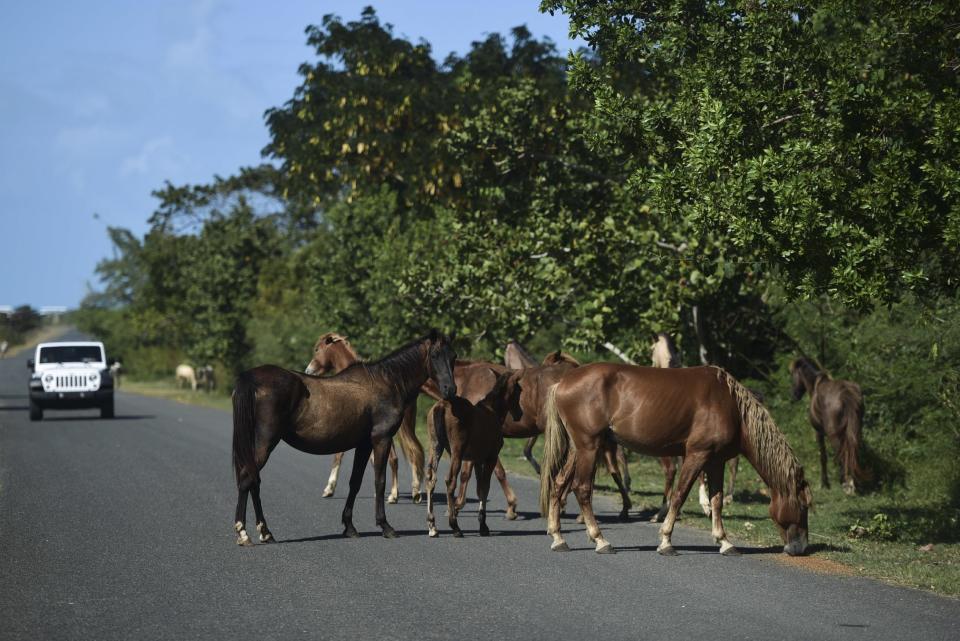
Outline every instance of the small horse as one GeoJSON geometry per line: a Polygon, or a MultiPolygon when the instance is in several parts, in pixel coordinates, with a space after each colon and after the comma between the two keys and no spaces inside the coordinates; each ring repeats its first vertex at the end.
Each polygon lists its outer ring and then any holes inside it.
{"type": "MultiPolygon", "coordinates": [[[[333,332],[328,332],[320,336],[315,343],[313,357],[305,369],[305,374],[318,375],[335,374],[361,360],[346,336],[333,332]]],[[[413,482],[412,487],[412,498],[416,504],[422,500],[420,491],[424,457],[423,449],[415,434],[416,414],[416,403],[406,408],[398,435],[403,450],[411,466],[413,482]]],[[[391,490],[386,502],[393,504],[398,501],[399,494],[398,471],[398,459],[395,446],[391,445],[388,461],[391,472],[391,490]]],[[[334,454],[334,463],[322,494],[324,498],[334,496],[344,452],[334,454]]]]}
{"type": "Polygon", "coordinates": [[[270,365],[260,366],[240,373],[233,394],[233,458],[238,490],[238,498],[234,528],[240,545],[251,545],[246,528],[247,495],[251,496],[256,514],[260,542],[274,541],[266,523],[260,501],[260,473],[273,449],[282,440],[298,450],[312,454],[331,454],[355,448],[349,493],[342,514],[343,536],[359,537],[352,520],[353,508],[370,452],[374,453],[376,521],[386,539],[397,535],[387,521],[384,508],[385,472],[388,450],[403,418],[405,408],[414,403],[422,385],[429,379],[435,383],[443,398],[449,400],[457,394],[452,370],[455,357],[450,338],[433,329],[427,335],[400,348],[378,361],[355,363],[332,377],[316,377],[270,365]]]}
{"type": "Polygon", "coordinates": [[[518,383],[519,373],[507,371],[499,374],[493,387],[483,399],[474,404],[458,396],[450,400],[441,400],[428,411],[427,417],[431,456],[426,471],[429,537],[438,537],[433,506],[433,491],[436,485],[436,469],[444,450],[450,454],[450,465],[446,480],[446,491],[449,523],[455,537],[463,536],[457,522],[458,511],[455,507],[454,493],[462,462],[470,461],[475,471],[479,504],[479,536],[488,536],[490,532],[486,524],[486,505],[492,472],[497,463],[503,443],[502,425],[508,411],[518,420],[521,414],[519,399],[521,389],[518,383]]]}
{"type": "Polygon", "coordinates": [[[209,393],[213,391],[216,387],[216,384],[214,368],[209,364],[196,369],[198,387],[209,393]]]}
{"type": "Polygon", "coordinates": [[[664,369],[607,363],[597,363],[572,369],[549,392],[544,411],[547,415],[546,442],[541,479],[541,512],[547,519],[553,550],[569,550],[560,533],[560,502],[572,485],[586,522],[589,538],[596,543],[596,553],[609,553],[615,550],[603,537],[591,507],[596,458],[611,433],[621,445],[650,456],[683,456],[678,485],[660,532],[659,554],[676,555],[670,539],[677,516],[700,471],[706,471],[711,495],[712,533],[723,555],[739,554],[727,538],[721,518],[724,461],[742,452],[771,489],[770,516],[779,528],[787,555],[803,554],[807,548],[808,510],[813,501],[802,467],[783,435],[764,406],[725,370],[713,367],[675,368],[664,369]]]}
{"type": "Polygon", "coordinates": [[[186,364],[181,364],[176,367],[175,374],[176,382],[178,389],[188,385],[193,391],[197,391],[197,378],[193,367],[186,364]]]}
{"type": "Polygon", "coordinates": [[[9,344],[7,340],[2,340],[0,343],[0,359],[5,358],[9,347],[9,344]]]}
{"type": "Polygon", "coordinates": [[[856,493],[856,481],[862,480],[864,476],[858,462],[864,407],[863,396],[860,386],[850,380],[833,380],[828,373],[821,371],[808,357],[801,357],[792,361],[789,367],[792,380],[792,397],[798,402],[806,391],[810,396],[809,419],[815,430],[820,457],[821,486],[829,489],[825,438],[829,438],[840,467],[842,488],[845,494],[852,495],[856,493]]]}

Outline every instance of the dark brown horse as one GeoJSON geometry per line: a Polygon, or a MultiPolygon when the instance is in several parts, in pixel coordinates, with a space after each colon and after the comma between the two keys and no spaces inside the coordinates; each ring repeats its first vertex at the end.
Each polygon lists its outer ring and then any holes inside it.
{"type": "Polygon", "coordinates": [[[808,357],[800,357],[790,363],[793,400],[800,400],[805,392],[810,395],[809,418],[815,430],[820,457],[821,487],[829,488],[825,440],[829,439],[840,467],[842,488],[846,494],[853,495],[856,491],[856,482],[862,480],[864,476],[858,462],[864,406],[861,388],[856,383],[846,380],[833,380],[828,373],[821,371],[808,357]]]}
{"type": "MultiPolygon", "coordinates": [[[[305,369],[305,373],[320,376],[339,372],[361,360],[346,336],[333,332],[320,335],[315,344],[312,358],[305,369]]],[[[416,417],[416,402],[406,408],[398,435],[399,442],[411,467],[412,477],[412,497],[415,503],[421,502],[421,483],[424,461],[424,451],[415,433],[416,417]]],[[[398,480],[398,460],[395,447],[391,446],[388,461],[391,471],[391,491],[387,498],[387,503],[396,503],[399,495],[398,480]]],[[[340,452],[334,455],[334,463],[322,496],[331,498],[334,494],[344,453],[340,452]]]]}
{"type": "Polygon", "coordinates": [[[724,461],[742,452],[771,489],[770,515],[782,534],[787,555],[803,554],[807,545],[808,509],[813,500],[799,462],[771,416],[750,392],[725,371],[712,367],[665,369],[605,363],[597,363],[570,370],[550,391],[544,410],[547,415],[546,443],[541,480],[541,511],[546,516],[554,550],[569,549],[560,534],[561,500],[571,486],[576,495],[590,536],[600,554],[614,551],[603,537],[592,510],[593,479],[597,455],[611,435],[623,446],[650,456],[683,456],[678,485],[660,532],[659,553],[666,555],[676,554],[670,540],[677,515],[701,470],[707,472],[712,510],[712,533],[724,555],[738,554],[724,532],[721,513],[724,461]]]}
{"type": "Polygon", "coordinates": [[[235,525],[239,545],[250,545],[250,539],[245,529],[247,496],[251,496],[256,514],[259,537],[262,542],[272,541],[260,502],[260,473],[274,447],[282,440],[298,450],[313,454],[331,454],[355,449],[349,492],[342,515],[345,536],[359,536],[352,522],[353,507],[371,451],[374,456],[376,507],[376,521],[386,538],[393,538],[397,535],[386,519],[384,507],[385,469],[392,437],[399,428],[406,407],[415,401],[422,385],[429,379],[433,380],[445,400],[455,397],[456,389],[452,371],[455,356],[449,338],[433,329],[429,334],[402,347],[378,361],[351,365],[335,376],[320,378],[270,365],[261,366],[240,373],[233,394],[233,457],[238,489],[235,525]]]}
{"type": "Polygon", "coordinates": [[[446,480],[446,491],[449,523],[455,537],[462,537],[457,521],[457,510],[454,504],[454,494],[462,462],[469,461],[475,471],[479,504],[479,532],[481,536],[489,536],[489,529],[486,524],[486,505],[491,477],[503,444],[502,424],[509,411],[516,419],[520,417],[518,372],[500,373],[493,387],[486,397],[475,404],[459,396],[449,400],[440,400],[427,413],[431,455],[426,472],[429,536],[438,537],[433,508],[433,491],[435,487],[437,466],[445,449],[450,455],[450,465],[446,480]]]}

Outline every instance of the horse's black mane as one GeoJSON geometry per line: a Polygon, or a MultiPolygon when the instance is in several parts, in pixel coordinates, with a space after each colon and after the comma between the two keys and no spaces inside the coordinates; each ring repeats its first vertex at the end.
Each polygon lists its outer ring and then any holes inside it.
{"type": "Polygon", "coordinates": [[[375,361],[369,361],[361,360],[344,369],[342,373],[351,372],[361,367],[369,373],[378,374],[386,379],[392,379],[402,375],[411,370],[419,367],[422,362],[420,348],[423,343],[429,340],[436,341],[441,335],[435,329],[419,338],[413,340],[375,361]]]}

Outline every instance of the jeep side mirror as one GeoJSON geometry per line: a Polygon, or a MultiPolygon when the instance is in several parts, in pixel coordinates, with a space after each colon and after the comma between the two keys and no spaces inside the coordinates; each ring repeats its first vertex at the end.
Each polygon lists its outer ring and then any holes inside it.
{"type": "Polygon", "coordinates": [[[28,359],[27,361],[27,365],[28,369],[33,370],[35,365],[34,359],[28,359]]]}

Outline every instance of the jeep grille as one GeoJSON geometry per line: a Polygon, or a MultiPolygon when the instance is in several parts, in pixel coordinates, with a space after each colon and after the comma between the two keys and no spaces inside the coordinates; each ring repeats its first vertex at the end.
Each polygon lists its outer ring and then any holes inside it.
{"type": "Polygon", "coordinates": [[[74,389],[81,390],[85,390],[89,388],[88,376],[86,375],[70,374],[72,375],[59,375],[55,377],[55,388],[61,391],[68,391],[74,389]]]}

